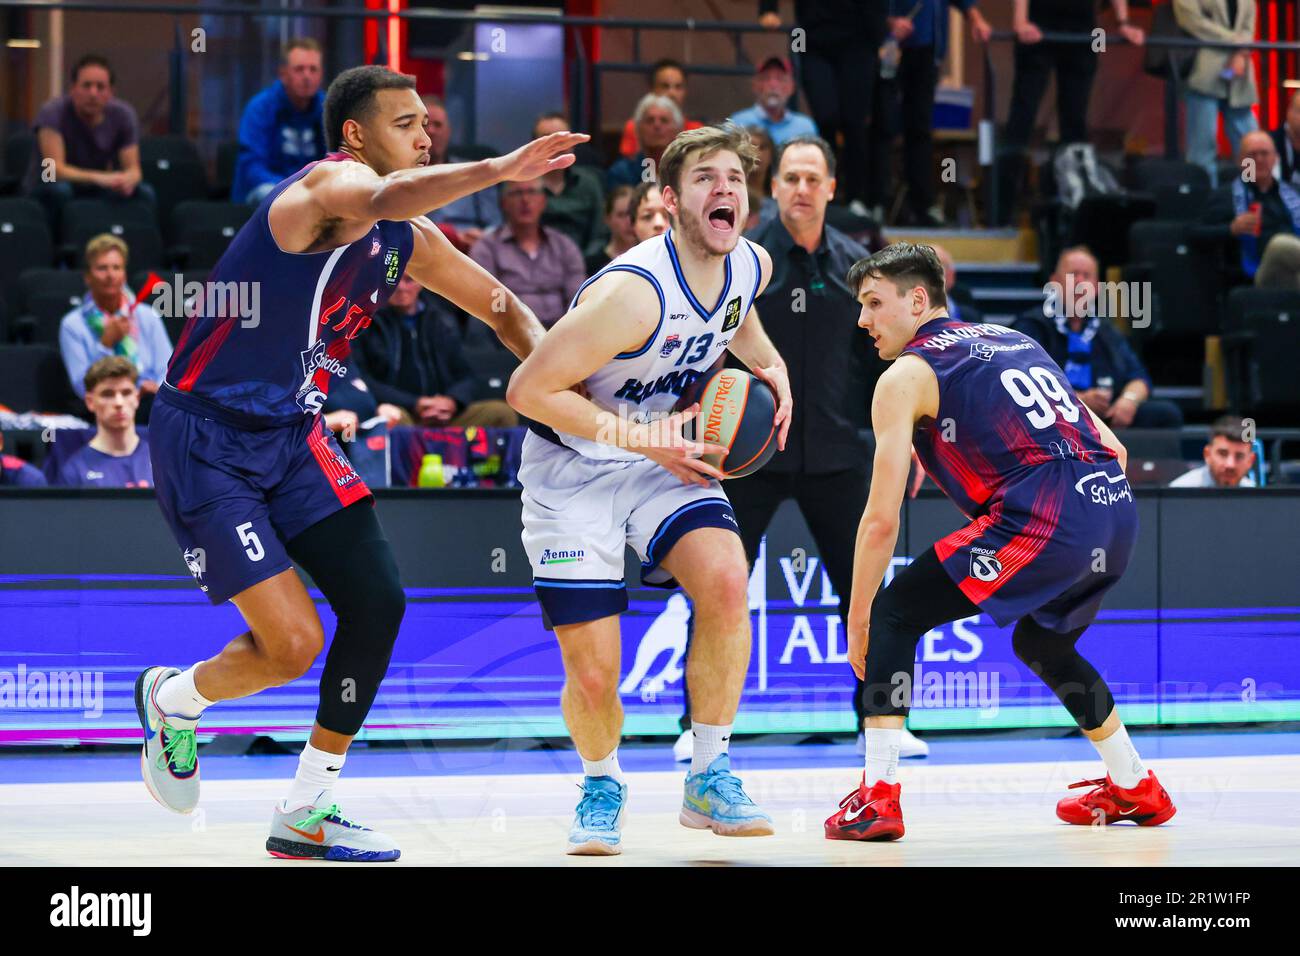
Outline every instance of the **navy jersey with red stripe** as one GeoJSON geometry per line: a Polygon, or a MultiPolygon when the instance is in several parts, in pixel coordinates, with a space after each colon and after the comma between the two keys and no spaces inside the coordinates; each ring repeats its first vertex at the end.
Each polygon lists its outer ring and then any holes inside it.
{"type": "Polygon", "coordinates": [[[1059,367],[1034,339],[1001,325],[964,323],[944,316],[923,325],[902,353],[916,355],[928,363],[939,381],[939,416],[917,423],[913,444],[928,475],[968,517],[982,513],[1039,465],[1066,460],[1085,465],[1114,461],[1115,453],[1103,445],[1099,432],[1059,367]]]}
{"type": "MultiPolygon", "coordinates": [[[[351,344],[393,292],[413,251],[413,233],[409,221],[378,221],[366,235],[345,246],[314,253],[283,252],[271,234],[268,217],[271,204],[287,188],[315,167],[315,162],[277,185],[235,236],[209,276],[204,294],[186,304],[190,317],[178,339],[161,393],[164,400],[236,427],[257,428],[289,424],[320,412],[333,380],[352,375],[351,344]]],[[[318,162],[353,162],[346,154],[335,153],[318,162]]]]}

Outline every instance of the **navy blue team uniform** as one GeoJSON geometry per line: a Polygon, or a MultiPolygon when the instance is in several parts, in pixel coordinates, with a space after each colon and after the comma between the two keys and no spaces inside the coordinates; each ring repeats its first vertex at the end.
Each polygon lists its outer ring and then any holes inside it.
{"type": "MultiPolygon", "coordinates": [[[[312,164],[273,188],[232,242],[208,278],[208,288],[219,283],[257,283],[259,308],[254,318],[241,318],[236,309],[194,310],[178,340],[150,420],[150,444],[158,502],[193,574],[214,605],[292,566],[284,544],[331,514],[372,495],[324,424],[320,413],[333,381],[349,376],[351,344],[390,297],[411,256],[414,236],[409,222],[379,221],[367,235],[347,245],[313,254],[281,251],[271,233],[267,214],[276,197],[316,166],[312,164]]],[[[319,162],[351,162],[352,158],[337,152],[319,162]]]]}
{"type": "Polygon", "coordinates": [[[1092,623],[1105,593],[1120,579],[1130,559],[1138,528],[1137,509],[1126,477],[1060,368],[1034,339],[999,325],[962,323],[945,317],[924,324],[903,352],[925,360],[937,377],[940,397],[938,419],[918,423],[914,435],[915,450],[930,477],[972,522],[937,542],[934,549],[946,572],[966,597],[1003,627],[1027,615],[1047,629],[1065,633],[1092,623]]]}

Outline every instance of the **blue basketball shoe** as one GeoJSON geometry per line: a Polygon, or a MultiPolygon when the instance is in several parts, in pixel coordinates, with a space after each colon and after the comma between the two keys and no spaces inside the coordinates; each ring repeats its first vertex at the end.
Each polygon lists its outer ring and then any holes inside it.
{"type": "Polygon", "coordinates": [[[576,809],[575,819],[570,833],[566,852],[570,855],[616,855],[621,853],[621,832],[627,797],[627,787],[609,776],[591,777],[584,777],[581,788],[583,795],[576,809]]]}
{"type": "Polygon", "coordinates": [[[744,791],[740,779],[730,771],[728,755],[724,753],[715,758],[706,771],[686,777],[684,798],[679,820],[685,827],[711,830],[716,834],[726,836],[764,836],[774,834],[773,820],[769,815],[757,807],[744,791]]]}

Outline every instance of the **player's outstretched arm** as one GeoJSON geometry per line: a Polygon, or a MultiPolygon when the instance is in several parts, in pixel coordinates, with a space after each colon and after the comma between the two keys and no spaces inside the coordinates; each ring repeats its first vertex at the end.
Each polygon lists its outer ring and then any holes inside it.
{"type": "Polygon", "coordinates": [[[480,265],[459,251],[434,224],[422,216],[411,221],[415,243],[406,272],[424,287],[449,300],[468,313],[491,327],[503,344],[522,360],[531,354],[544,335],[544,328],[529,307],[480,265]]]}
{"type": "Polygon", "coordinates": [[[856,540],[849,618],[847,624],[849,661],[860,680],[864,678],[871,604],[892,558],[898,535],[900,510],[906,493],[911,462],[913,429],[918,418],[937,411],[938,399],[937,379],[924,361],[913,356],[904,356],[892,364],[880,378],[873,395],[872,418],[876,446],[868,501],[860,522],[856,540]]]}
{"type": "Polygon", "coordinates": [[[399,170],[381,176],[363,162],[321,163],[280,195],[272,205],[270,215],[272,232],[282,248],[296,253],[310,248],[323,231],[336,246],[355,240],[379,220],[408,221],[475,192],[506,181],[526,181],[573,164],[572,148],[590,138],[584,133],[556,132],[535,140],[506,155],[470,163],[433,165],[399,170]]]}
{"type": "Polygon", "coordinates": [[[708,482],[704,476],[722,478],[716,470],[698,459],[701,454],[723,452],[722,447],[686,440],[681,433],[682,425],[698,412],[698,407],[657,422],[634,424],[622,415],[602,409],[573,389],[621,353],[638,350],[655,331],[660,313],[660,301],[652,286],[639,276],[624,272],[610,272],[585,289],[578,304],[547,332],[540,344],[512,375],[506,400],[522,415],[568,434],[640,452],[660,463],[685,481],[708,482]]]}

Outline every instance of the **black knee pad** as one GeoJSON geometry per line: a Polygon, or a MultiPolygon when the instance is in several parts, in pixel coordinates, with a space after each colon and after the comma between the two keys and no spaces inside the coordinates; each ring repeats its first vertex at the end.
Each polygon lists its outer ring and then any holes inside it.
{"type": "Polygon", "coordinates": [[[1083,730],[1092,730],[1101,726],[1116,705],[1108,686],[1092,664],[1077,651],[1076,643],[1084,628],[1065,633],[1050,631],[1027,618],[1018,623],[1013,634],[1013,648],[1018,658],[1037,674],[1054,693],[1083,730]]]}

